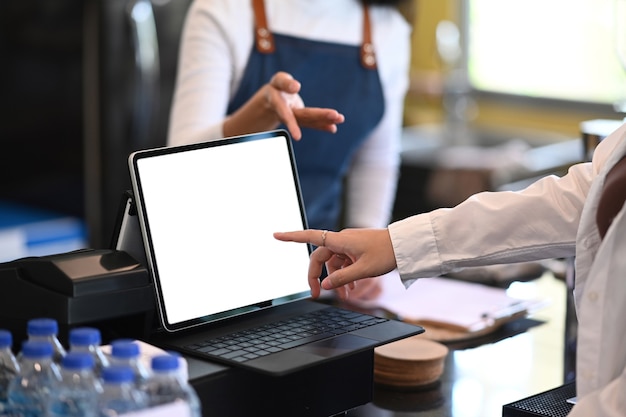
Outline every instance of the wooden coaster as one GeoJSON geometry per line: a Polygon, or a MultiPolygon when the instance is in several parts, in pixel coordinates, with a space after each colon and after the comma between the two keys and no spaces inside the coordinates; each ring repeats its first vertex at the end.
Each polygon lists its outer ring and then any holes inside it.
{"type": "Polygon", "coordinates": [[[418,388],[430,385],[437,381],[443,372],[445,358],[448,353],[448,348],[442,344],[417,335],[375,348],[374,353],[374,382],[389,386],[407,388],[418,388]]]}

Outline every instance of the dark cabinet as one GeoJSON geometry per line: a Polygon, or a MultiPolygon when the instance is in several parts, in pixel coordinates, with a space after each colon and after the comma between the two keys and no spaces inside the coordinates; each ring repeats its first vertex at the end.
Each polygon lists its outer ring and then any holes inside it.
{"type": "Polygon", "coordinates": [[[0,155],[0,200],[15,202],[80,218],[86,223],[90,247],[107,247],[109,243],[122,193],[130,187],[126,158],[133,150],[165,145],[170,104],[175,81],[179,38],[190,0],[181,0],[8,0],[0,3],[0,136],[4,148],[0,155]]]}

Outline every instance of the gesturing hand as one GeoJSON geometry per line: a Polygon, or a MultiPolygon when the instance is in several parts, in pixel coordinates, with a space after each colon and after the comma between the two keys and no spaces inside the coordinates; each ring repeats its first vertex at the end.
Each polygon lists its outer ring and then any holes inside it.
{"type": "Polygon", "coordinates": [[[300,127],[306,127],[326,131],[333,133],[337,132],[337,124],[343,123],[344,119],[343,115],[333,109],[324,108],[306,107],[299,94],[302,85],[289,74],[285,72],[278,72],[271,79],[265,90],[265,98],[268,106],[273,109],[278,118],[288,129],[293,139],[298,140],[302,137],[300,127]]]}
{"type": "Polygon", "coordinates": [[[306,107],[299,94],[302,85],[287,72],[278,72],[241,107],[224,120],[223,130],[224,136],[232,136],[274,129],[281,123],[285,125],[294,140],[300,140],[302,136],[301,127],[306,127],[333,133],[337,131],[337,125],[344,122],[344,116],[335,109],[310,107],[306,107]]]}
{"type": "Polygon", "coordinates": [[[310,229],[309,230],[289,232],[280,232],[274,233],[274,237],[279,240],[289,242],[310,243],[319,247],[311,254],[308,277],[309,284],[313,298],[319,297],[320,291],[319,278],[321,274],[323,265],[327,266],[328,276],[321,282],[321,287],[328,290],[343,287],[343,297],[347,296],[350,284],[357,280],[367,278],[380,276],[391,271],[397,267],[390,237],[387,229],[346,229],[339,232],[333,232],[310,229]]]}

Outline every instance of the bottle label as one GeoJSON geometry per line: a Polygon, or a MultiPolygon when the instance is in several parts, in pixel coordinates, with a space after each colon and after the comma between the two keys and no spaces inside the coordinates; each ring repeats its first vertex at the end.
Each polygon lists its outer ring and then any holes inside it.
{"type": "Polygon", "coordinates": [[[187,404],[180,402],[171,403],[152,407],[143,410],[126,413],[122,417],[193,417],[190,408],[187,404]]]}

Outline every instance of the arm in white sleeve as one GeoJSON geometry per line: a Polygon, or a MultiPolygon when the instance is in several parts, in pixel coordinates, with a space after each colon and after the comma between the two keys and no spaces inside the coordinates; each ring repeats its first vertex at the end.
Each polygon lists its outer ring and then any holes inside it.
{"type": "Polygon", "coordinates": [[[249,7],[237,7],[238,2],[222,1],[217,6],[209,1],[194,1],[190,7],[185,23],[181,40],[176,87],[173,99],[168,136],[168,145],[178,145],[214,139],[223,137],[223,126],[228,104],[247,60],[252,37],[252,15],[249,7]]]}
{"type": "Polygon", "coordinates": [[[387,137],[383,135],[376,135],[370,138],[375,139],[367,142],[359,151],[359,155],[351,167],[346,184],[346,228],[361,227],[375,228],[386,227],[390,220],[395,198],[399,168],[399,141],[392,137],[387,137]],[[368,153],[373,160],[367,158],[368,153]]]}
{"type": "Polygon", "coordinates": [[[565,177],[547,176],[521,191],[511,192],[485,192],[476,194],[454,208],[436,210],[432,212],[418,215],[393,224],[389,228],[400,273],[403,279],[410,279],[441,275],[465,267],[527,261],[547,258],[572,256],[575,252],[576,233],[583,204],[589,187],[591,168],[590,163],[573,166],[565,177]]]}
{"type": "Polygon", "coordinates": [[[485,192],[476,194],[454,208],[436,210],[432,212],[418,215],[393,224],[389,228],[400,273],[403,279],[437,276],[465,267],[486,265],[570,256],[574,254],[577,227],[591,178],[591,163],[574,165],[564,177],[547,176],[521,191],[511,192],[485,192]]]}
{"type": "MultiPolygon", "coordinates": [[[[349,172],[346,184],[346,227],[386,227],[390,220],[395,198],[400,162],[400,144],[402,131],[404,100],[408,88],[410,55],[410,27],[396,11],[396,16],[389,27],[379,28],[384,30],[376,31],[377,27],[374,27],[374,38],[378,59],[378,65],[385,102],[385,111],[382,119],[355,156],[349,172]]],[[[390,13],[390,10],[379,10],[383,13],[390,13]]]]}
{"type": "Polygon", "coordinates": [[[591,183],[615,148],[622,140],[626,125],[607,138],[596,148],[592,162],[573,165],[564,177],[546,176],[523,190],[514,192],[485,192],[476,194],[454,208],[438,210],[410,217],[390,225],[389,229],[399,271],[403,280],[437,276],[466,267],[574,256],[577,244],[576,238],[582,212],[591,183]]]}

